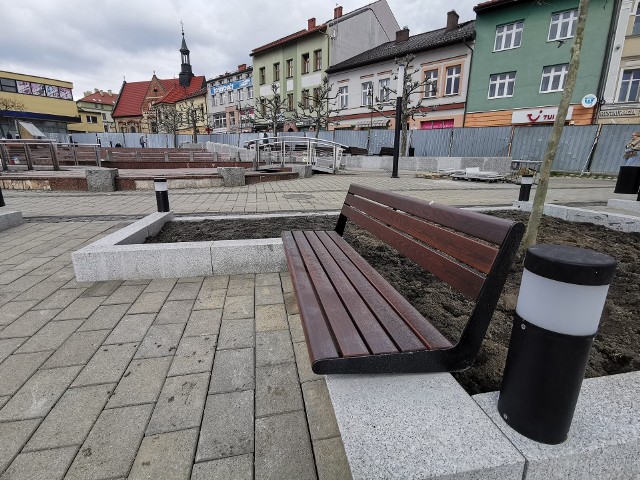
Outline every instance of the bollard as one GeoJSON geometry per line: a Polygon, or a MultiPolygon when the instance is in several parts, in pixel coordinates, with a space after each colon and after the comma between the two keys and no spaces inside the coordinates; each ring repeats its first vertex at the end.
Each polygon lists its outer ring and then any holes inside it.
{"type": "Polygon", "coordinates": [[[0,190],[0,207],[2,207],[6,206],[3,196],[1,187],[0,190]]]}
{"type": "Polygon", "coordinates": [[[523,273],[498,405],[498,410],[506,423],[519,433],[540,443],[557,444],[566,440],[578,398],[591,347],[597,330],[610,283],[613,278],[617,261],[612,257],[595,251],[563,245],[542,244],[530,247],[525,256],[523,273]]]}
{"type": "Polygon", "coordinates": [[[156,195],[157,206],[158,212],[168,212],[170,211],[168,195],[168,190],[167,179],[163,178],[154,178],[154,187],[156,195]]]}
{"type": "Polygon", "coordinates": [[[533,183],[533,175],[526,174],[521,176],[521,184],[518,201],[529,201],[531,188],[533,183]]]}

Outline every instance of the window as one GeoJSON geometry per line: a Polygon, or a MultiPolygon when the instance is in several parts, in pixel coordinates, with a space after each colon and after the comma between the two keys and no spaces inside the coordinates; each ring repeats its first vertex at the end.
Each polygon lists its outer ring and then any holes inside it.
{"type": "Polygon", "coordinates": [[[568,70],[568,64],[562,64],[560,65],[548,66],[543,68],[543,70],[540,88],[540,93],[545,93],[561,91],[563,90],[568,70]]]}
{"type": "Polygon", "coordinates": [[[338,91],[339,101],[339,107],[340,109],[344,109],[348,107],[348,86],[342,86],[344,87],[339,87],[338,91]]]}
{"type": "Polygon", "coordinates": [[[309,99],[310,100],[309,90],[307,89],[303,90],[302,91],[302,107],[306,109],[308,109],[310,105],[309,99]]]}
{"type": "Polygon", "coordinates": [[[220,93],[219,97],[220,99],[219,105],[220,103],[220,105],[224,105],[225,101],[224,97],[224,93],[220,93]]]}
{"type": "Polygon", "coordinates": [[[212,116],[213,124],[213,128],[219,129],[222,128],[226,128],[227,121],[226,114],[224,113],[219,113],[212,116]]]}
{"type": "Polygon", "coordinates": [[[321,50],[317,50],[315,51],[314,52],[314,71],[317,71],[322,69],[322,52],[321,50]]]}
{"type": "Polygon", "coordinates": [[[499,26],[496,29],[496,34],[494,46],[494,51],[500,51],[520,47],[521,43],[523,27],[523,21],[499,26]]]}
{"type": "Polygon", "coordinates": [[[636,10],[634,22],[633,26],[632,35],[640,35],[640,4],[638,4],[637,10],[636,10]]]}
{"type": "Polygon", "coordinates": [[[509,72],[501,74],[490,75],[489,90],[488,98],[491,99],[509,97],[513,96],[516,74],[516,72],[509,72]]]}
{"type": "Polygon", "coordinates": [[[265,67],[261,67],[259,70],[259,80],[261,85],[266,83],[265,67]]]}
{"type": "Polygon", "coordinates": [[[231,89],[228,93],[228,100],[229,104],[232,104],[234,101],[234,93],[231,89]]]}
{"type": "Polygon", "coordinates": [[[289,111],[293,111],[294,109],[294,97],[293,93],[289,93],[288,95],[287,93],[287,110],[289,111]]]}
{"type": "Polygon", "coordinates": [[[286,60],[286,78],[292,78],[293,76],[293,59],[290,59],[286,60]]]}
{"type": "Polygon", "coordinates": [[[548,38],[548,41],[553,41],[570,38],[574,36],[577,24],[578,9],[552,14],[548,38]]]}
{"type": "Polygon", "coordinates": [[[639,100],[640,74],[640,69],[635,69],[631,70],[624,70],[622,76],[619,95],[618,98],[618,102],[636,102],[639,100]]]}
{"type": "Polygon", "coordinates": [[[320,102],[320,87],[315,87],[313,90],[313,98],[314,106],[318,106],[320,102]]]}
{"type": "Polygon", "coordinates": [[[306,74],[309,73],[310,64],[309,63],[309,54],[307,53],[302,55],[301,60],[302,58],[302,74],[306,74]]]}
{"type": "Polygon", "coordinates": [[[16,81],[12,79],[1,78],[0,81],[0,90],[7,92],[12,92],[17,93],[17,90],[16,81]]]}
{"type": "Polygon", "coordinates": [[[102,116],[102,120],[105,121],[107,120],[106,113],[102,113],[101,116],[102,116]]]}
{"type": "Polygon", "coordinates": [[[213,106],[217,106],[218,104],[218,96],[214,94],[215,95],[212,95],[213,106]]]}
{"type": "Polygon", "coordinates": [[[373,85],[371,81],[362,83],[362,95],[361,106],[373,106],[373,85]]]}
{"type": "Polygon", "coordinates": [[[461,66],[459,65],[447,67],[446,76],[445,95],[455,95],[459,94],[460,81],[461,71],[461,66]]]}
{"type": "Polygon", "coordinates": [[[278,62],[273,64],[273,80],[275,81],[279,81],[280,79],[280,63],[278,62]]]}
{"type": "Polygon", "coordinates": [[[430,70],[425,72],[425,87],[424,98],[435,98],[437,95],[437,93],[438,69],[433,69],[435,70],[430,70]]]}
{"type": "Polygon", "coordinates": [[[92,124],[96,124],[98,123],[98,119],[97,116],[91,116],[87,115],[87,123],[92,124]]]}
{"type": "Polygon", "coordinates": [[[243,101],[244,99],[244,90],[245,89],[241,88],[239,89],[238,90],[238,101],[243,101]]]}
{"type": "Polygon", "coordinates": [[[381,102],[385,102],[389,100],[390,93],[389,88],[389,84],[390,80],[391,79],[388,78],[384,79],[380,79],[379,82],[379,99],[381,102]]]}
{"type": "Polygon", "coordinates": [[[264,98],[260,98],[259,101],[259,109],[262,116],[265,116],[266,114],[266,102],[264,98]]]}
{"type": "Polygon", "coordinates": [[[253,99],[253,88],[254,87],[250,86],[248,87],[247,88],[247,95],[248,99],[253,99]]]}

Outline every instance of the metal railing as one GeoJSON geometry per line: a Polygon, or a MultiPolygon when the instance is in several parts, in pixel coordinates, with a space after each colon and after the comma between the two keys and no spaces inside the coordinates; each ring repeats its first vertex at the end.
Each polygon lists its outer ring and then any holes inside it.
{"type": "Polygon", "coordinates": [[[340,166],[342,155],[347,146],[329,140],[300,136],[288,136],[269,136],[244,142],[245,147],[256,151],[254,163],[254,170],[258,169],[261,163],[267,164],[267,158],[271,164],[278,163],[284,168],[287,158],[292,162],[300,161],[317,169],[337,171],[340,166]]]}

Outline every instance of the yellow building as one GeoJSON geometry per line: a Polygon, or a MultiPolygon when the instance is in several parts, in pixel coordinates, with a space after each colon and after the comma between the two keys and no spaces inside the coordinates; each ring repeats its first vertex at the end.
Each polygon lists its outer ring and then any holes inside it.
{"type": "Polygon", "coordinates": [[[195,134],[205,134],[209,133],[207,121],[208,117],[206,97],[206,89],[203,88],[182,100],[176,102],[176,110],[181,114],[183,118],[178,131],[179,134],[193,134],[195,129],[195,134]]]}
{"type": "Polygon", "coordinates": [[[45,135],[52,133],[67,133],[69,124],[79,122],[77,106],[73,99],[72,90],[73,84],[69,82],[42,77],[4,71],[0,71],[0,137],[6,137],[20,135],[33,130],[29,124],[34,126],[45,135]]]}
{"type": "Polygon", "coordinates": [[[93,93],[89,91],[84,92],[84,97],[80,99],[76,102],[81,122],[76,124],[70,124],[68,128],[70,132],[101,133],[106,132],[115,132],[115,125],[111,114],[117,101],[118,95],[113,93],[111,90],[104,91],[96,88],[93,93]]]}

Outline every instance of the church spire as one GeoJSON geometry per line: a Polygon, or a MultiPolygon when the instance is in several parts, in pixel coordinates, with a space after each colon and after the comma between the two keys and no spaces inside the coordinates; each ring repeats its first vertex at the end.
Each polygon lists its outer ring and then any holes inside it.
{"type": "Polygon", "coordinates": [[[186,44],[184,33],[184,29],[181,21],[182,31],[182,42],[180,50],[181,54],[181,70],[179,76],[179,84],[185,88],[190,85],[191,79],[194,75],[192,72],[192,69],[189,56],[190,52],[186,44]]]}

